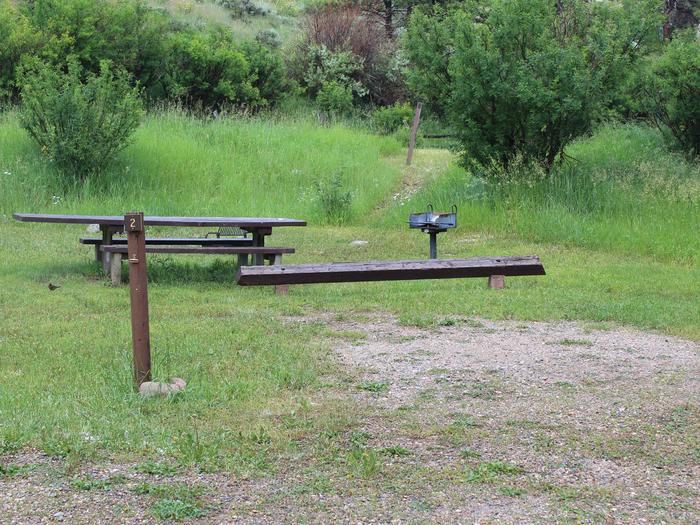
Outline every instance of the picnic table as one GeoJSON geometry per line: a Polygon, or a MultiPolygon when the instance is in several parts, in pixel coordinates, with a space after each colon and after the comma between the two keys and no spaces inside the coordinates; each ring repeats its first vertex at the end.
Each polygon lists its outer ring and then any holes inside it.
{"type": "MultiPolygon", "coordinates": [[[[265,246],[265,237],[271,235],[273,228],[289,226],[293,227],[306,226],[306,221],[297,219],[260,217],[202,217],[180,216],[145,216],[144,221],[144,226],[197,227],[221,228],[232,227],[238,227],[252,234],[251,247],[260,248],[265,246]]],[[[14,213],[13,217],[18,221],[29,222],[76,224],[97,224],[102,234],[102,239],[96,243],[96,257],[103,265],[106,270],[109,266],[110,253],[101,248],[113,244],[114,235],[123,232],[124,215],[73,215],[22,213],[14,213]]],[[[258,250],[252,250],[255,265],[263,263],[263,254],[258,250]]]]}

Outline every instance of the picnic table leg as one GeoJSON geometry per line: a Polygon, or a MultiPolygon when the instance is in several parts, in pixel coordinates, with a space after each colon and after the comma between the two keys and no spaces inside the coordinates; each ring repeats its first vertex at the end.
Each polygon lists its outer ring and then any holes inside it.
{"type": "Polygon", "coordinates": [[[121,284],[122,280],[121,276],[122,266],[122,253],[112,253],[110,260],[110,273],[111,283],[113,286],[117,286],[121,284]]]}
{"type": "MultiPolygon", "coordinates": [[[[264,247],[265,236],[260,232],[256,230],[252,232],[253,236],[252,238],[254,247],[264,247]]],[[[264,264],[264,255],[255,253],[252,258],[254,265],[259,266],[264,264]]]]}
{"type": "Polygon", "coordinates": [[[101,243],[95,245],[97,262],[101,262],[104,273],[108,275],[110,274],[110,255],[108,252],[104,252],[100,250],[101,245],[107,245],[111,244],[115,231],[114,227],[106,225],[100,225],[100,229],[102,233],[102,239],[101,243]]]}

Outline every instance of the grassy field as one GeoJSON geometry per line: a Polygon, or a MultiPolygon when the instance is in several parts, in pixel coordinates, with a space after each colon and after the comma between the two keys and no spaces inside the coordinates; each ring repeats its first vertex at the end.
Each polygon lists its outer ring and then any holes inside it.
{"type": "Polygon", "coordinates": [[[335,175],[342,186],[353,193],[349,219],[360,222],[399,182],[402,172],[382,159],[400,150],[400,146],[390,138],[375,137],[341,126],[319,127],[310,119],[282,120],[257,118],[235,121],[205,121],[173,112],[150,116],[136,134],[132,145],[121,155],[117,164],[98,181],[76,187],[55,177],[50,165],[41,158],[25,133],[19,130],[15,115],[11,113],[0,116],[0,136],[3,191],[0,197],[0,210],[7,215],[20,208],[69,212],[97,212],[107,209],[121,210],[139,208],[150,214],[193,214],[253,216],[303,216],[316,223],[325,221],[326,217],[314,184],[327,185],[335,175]]]}
{"type": "MultiPolygon", "coordinates": [[[[557,180],[496,190],[482,187],[453,163],[451,154],[438,150],[418,150],[414,168],[402,168],[403,148],[394,141],[340,125],[322,128],[309,120],[265,119],[203,121],[173,113],[150,116],[113,170],[95,184],[76,187],[56,179],[10,113],[0,116],[0,455],[33,448],[65,462],[69,479],[84,462],[114,460],[149,462],[208,472],[227,471],[243,478],[268,475],[286,469],[283,457],[296,457],[324,442],[325,451],[341,448],[365,417],[338,393],[356,382],[351,372],[339,370],[330,348],[360,337],[355,331],[330,328],[326,320],[364,319],[375,314],[395,316],[401,326],[431,329],[478,318],[530,321],[581,320],[599,328],[628,325],[700,341],[699,169],[666,150],[654,131],[639,126],[607,127],[573,146],[570,153],[579,160],[557,180]],[[238,288],[233,283],[234,263],[224,258],[175,256],[149,258],[152,345],[156,380],[179,376],[188,380],[186,393],[171,398],[144,400],[132,392],[128,287],[111,288],[93,263],[91,249],[77,244],[82,227],[14,223],[12,212],[120,213],[139,208],[150,214],[247,215],[291,216],[308,219],[309,227],[276,231],[270,243],[298,248],[288,262],[421,258],[427,254],[427,237],[406,227],[406,214],[423,209],[428,200],[437,206],[459,205],[459,228],[439,237],[440,256],[539,254],[547,270],[547,277],[508,279],[506,292],[488,291],[481,280],[469,280],[297,286],[284,298],[265,288],[238,288]],[[344,225],[330,225],[314,185],[337,173],[352,196],[352,211],[344,225]],[[363,246],[350,245],[357,239],[369,241],[363,246]],[[50,293],[49,281],[62,287],[50,293]]],[[[374,458],[350,451],[342,454],[343,475],[372,476],[374,458]]]]}

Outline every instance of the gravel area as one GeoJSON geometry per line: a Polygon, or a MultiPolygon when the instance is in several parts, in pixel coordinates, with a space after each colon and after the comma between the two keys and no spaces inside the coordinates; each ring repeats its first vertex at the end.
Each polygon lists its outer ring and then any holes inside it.
{"type": "MultiPolygon", "coordinates": [[[[322,392],[314,403],[341,402],[358,417],[352,429],[321,446],[321,438],[309,437],[296,451],[278,459],[276,470],[263,477],[239,479],[225,472],[206,474],[185,471],[167,478],[135,471],[134,464],[112,463],[81,467],[68,478],[65,463],[28,450],[2,457],[4,464],[24,469],[18,474],[0,477],[0,523],[153,523],[153,497],[133,490],[140,483],[179,483],[206,488],[201,498],[207,514],[183,520],[201,523],[666,523],[700,524],[700,344],[671,337],[623,328],[608,329],[574,322],[553,323],[448,319],[434,327],[403,326],[390,317],[378,316],[353,320],[327,319],[332,345],[342,369],[327,381],[341,385],[322,392]],[[107,481],[102,487],[83,491],[70,481],[78,476],[107,481]]],[[[293,318],[288,323],[312,322],[293,318]]]]}

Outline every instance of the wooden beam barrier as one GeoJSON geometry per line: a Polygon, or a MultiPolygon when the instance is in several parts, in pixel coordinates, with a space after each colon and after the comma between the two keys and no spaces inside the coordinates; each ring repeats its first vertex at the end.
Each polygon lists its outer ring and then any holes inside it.
{"type": "Polygon", "coordinates": [[[544,267],[537,256],[509,256],[505,257],[478,257],[463,259],[451,259],[346,263],[312,264],[240,267],[236,276],[237,283],[244,286],[347,282],[404,280],[487,277],[494,275],[510,276],[545,275],[544,267]]]}

